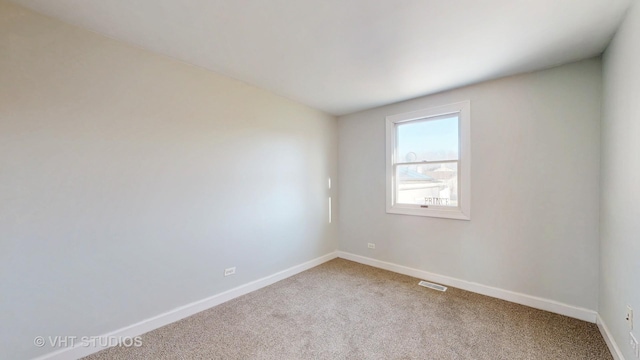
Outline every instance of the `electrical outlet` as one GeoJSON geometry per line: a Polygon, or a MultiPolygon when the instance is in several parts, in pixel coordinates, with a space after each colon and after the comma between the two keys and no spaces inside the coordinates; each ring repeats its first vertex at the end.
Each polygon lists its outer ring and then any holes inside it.
{"type": "Polygon", "coordinates": [[[629,330],[633,330],[633,310],[628,304],[627,306],[626,316],[625,318],[629,328],[629,330]]]}
{"type": "Polygon", "coordinates": [[[232,268],[228,268],[224,270],[224,275],[225,277],[228,276],[235,274],[236,268],[234,267],[230,267],[232,268]]]}
{"type": "Polygon", "coordinates": [[[368,248],[371,249],[375,249],[375,244],[371,243],[368,243],[368,248]]]}

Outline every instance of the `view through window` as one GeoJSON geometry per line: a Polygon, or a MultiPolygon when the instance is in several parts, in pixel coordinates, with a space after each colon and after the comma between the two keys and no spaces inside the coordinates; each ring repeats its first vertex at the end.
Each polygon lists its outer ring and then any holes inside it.
{"type": "Polygon", "coordinates": [[[395,193],[396,203],[426,205],[447,206],[458,207],[458,171],[459,149],[458,128],[459,118],[456,114],[396,124],[396,151],[395,176],[396,180],[395,193]]]}

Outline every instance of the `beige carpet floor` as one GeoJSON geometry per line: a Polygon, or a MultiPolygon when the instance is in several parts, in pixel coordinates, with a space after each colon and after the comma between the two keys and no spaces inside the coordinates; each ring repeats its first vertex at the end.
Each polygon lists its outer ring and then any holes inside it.
{"type": "Polygon", "coordinates": [[[370,267],[341,259],[336,259],[300,274],[143,335],[141,347],[114,347],[85,358],[93,360],[120,359],[490,359],[612,359],[596,325],[563,316],[452,288],[443,293],[418,286],[418,279],[370,267]]]}

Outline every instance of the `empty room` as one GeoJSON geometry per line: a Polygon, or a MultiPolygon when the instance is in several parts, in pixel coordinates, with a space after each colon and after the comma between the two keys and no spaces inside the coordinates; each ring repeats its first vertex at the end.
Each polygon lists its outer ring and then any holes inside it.
{"type": "Polygon", "coordinates": [[[608,359],[640,359],[640,297],[640,133],[640,0],[0,0],[0,360],[216,359],[608,359]]]}

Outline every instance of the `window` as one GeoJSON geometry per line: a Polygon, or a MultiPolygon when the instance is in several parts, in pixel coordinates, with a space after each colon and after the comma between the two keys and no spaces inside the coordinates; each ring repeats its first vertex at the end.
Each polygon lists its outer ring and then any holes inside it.
{"type": "Polygon", "coordinates": [[[386,117],[387,147],[387,213],[470,220],[470,102],[466,101],[449,105],[390,116],[386,117]]]}

